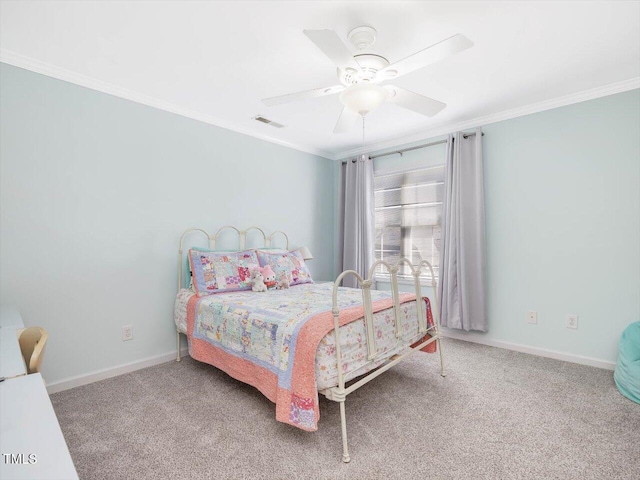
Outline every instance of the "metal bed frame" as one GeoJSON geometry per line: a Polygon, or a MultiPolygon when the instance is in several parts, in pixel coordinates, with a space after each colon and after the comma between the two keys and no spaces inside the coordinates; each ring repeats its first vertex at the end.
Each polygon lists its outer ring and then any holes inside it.
{"type": "MultiPolygon", "coordinates": [[[[422,296],[422,285],[420,279],[423,267],[427,268],[431,276],[431,287],[437,293],[437,284],[432,266],[426,259],[414,266],[408,258],[402,257],[393,265],[381,260],[374,263],[370,268],[366,279],[352,269],[341,273],[333,283],[332,304],[332,312],[334,320],[338,382],[338,386],[318,391],[328,399],[339,403],[343,449],[342,461],[346,463],[350,462],[347,433],[345,404],[347,396],[399,363],[417,351],[436,341],[440,362],[440,375],[445,378],[444,359],[442,349],[437,295],[433,296],[432,309],[434,326],[428,327],[424,302],[418,301],[422,296]],[[407,266],[414,278],[414,282],[419,329],[422,338],[428,333],[430,338],[414,347],[408,347],[404,353],[393,355],[376,368],[360,376],[358,380],[347,386],[345,378],[351,373],[342,371],[339,325],[338,288],[345,277],[352,275],[356,277],[363,296],[364,318],[367,337],[367,347],[368,359],[371,364],[379,359],[374,332],[371,288],[375,283],[374,276],[377,266],[384,266],[390,277],[395,323],[395,333],[398,340],[402,338],[400,319],[400,296],[398,284],[398,272],[402,266],[407,266]]],[[[263,248],[268,248],[272,246],[274,236],[279,234],[285,237],[287,251],[289,247],[289,238],[283,231],[275,231],[268,236],[261,228],[254,226],[241,230],[233,226],[228,225],[220,228],[215,235],[210,235],[204,229],[192,228],[185,231],[180,239],[178,255],[178,291],[184,287],[182,275],[184,262],[183,249],[184,240],[191,232],[199,232],[206,236],[211,249],[215,249],[220,235],[225,229],[231,229],[237,232],[239,239],[239,250],[246,249],[247,233],[255,229],[261,233],[264,243],[263,248]]],[[[186,333],[177,329],[177,362],[181,361],[180,352],[180,333],[186,333]]]]}

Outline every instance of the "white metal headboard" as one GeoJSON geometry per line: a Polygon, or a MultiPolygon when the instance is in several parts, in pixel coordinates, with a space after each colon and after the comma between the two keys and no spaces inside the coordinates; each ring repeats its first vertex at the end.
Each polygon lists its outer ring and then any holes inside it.
{"type": "Polygon", "coordinates": [[[263,229],[256,226],[252,226],[246,229],[241,230],[234,226],[227,225],[218,229],[216,233],[212,235],[200,228],[189,228],[183,233],[180,239],[178,255],[179,259],[178,270],[178,292],[183,286],[183,269],[184,259],[183,255],[184,243],[185,238],[190,234],[194,232],[198,232],[204,235],[208,241],[208,247],[212,250],[216,248],[217,242],[221,233],[225,230],[230,229],[235,231],[238,235],[238,250],[244,250],[246,246],[247,233],[253,230],[257,230],[261,233],[263,240],[263,248],[270,248],[272,245],[273,238],[279,234],[284,236],[286,244],[285,247],[289,251],[289,240],[287,234],[279,230],[273,232],[267,236],[263,229]]]}

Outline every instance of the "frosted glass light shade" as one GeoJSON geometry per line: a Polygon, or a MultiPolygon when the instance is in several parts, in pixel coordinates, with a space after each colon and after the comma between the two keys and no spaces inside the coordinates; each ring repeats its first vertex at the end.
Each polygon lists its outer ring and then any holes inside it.
{"type": "Polygon", "coordinates": [[[369,84],[355,84],[344,90],[340,95],[340,100],[346,108],[363,116],[376,109],[387,100],[389,93],[386,89],[377,85],[369,84]]]}
{"type": "Polygon", "coordinates": [[[313,259],[313,256],[310,251],[308,247],[304,246],[298,249],[304,260],[309,260],[313,259]]]}

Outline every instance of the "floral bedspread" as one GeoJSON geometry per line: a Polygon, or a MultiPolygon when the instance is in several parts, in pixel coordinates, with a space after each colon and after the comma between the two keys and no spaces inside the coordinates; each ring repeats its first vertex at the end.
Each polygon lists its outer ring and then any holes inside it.
{"type": "MultiPolygon", "coordinates": [[[[333,327],[331,284],[304,284],[285,290],[275,290],[263,293],[237,292],[189,298],[187,308],[187,331],[190,355],[197,360],[214,365],[234,377],[259,389],[267,398],[276,403],[276,419],[308,431],[316,430],[319,417],[318,396],[315,373],[316,351],[323,338],[333,327]]],[[[341,288],[338,297],[341,326],[363,317],[362,294],[359,289],[341,288]]],[[[390,292],[371,291],[374,313],[392,307],[390,292]]],[[[416,297],[406,294],[401,297],[401,303],[413,301],[416,297]]]]}

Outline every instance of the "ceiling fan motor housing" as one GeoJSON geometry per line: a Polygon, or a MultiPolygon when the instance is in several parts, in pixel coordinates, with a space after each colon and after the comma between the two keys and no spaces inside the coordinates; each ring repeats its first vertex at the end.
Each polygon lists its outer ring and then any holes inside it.
{"type": "Polygon", "coordinates": [[[363,53],[353,56],[360,67],[359,69],[347,68],[343,70],[338,67],[338,77],[341,83],[347,86],[360,83],[379,83],[386,78],[379,78],[378,72],[389,66],[389,61],[385,58],[379,55],[371,53],[363,53]]]}

